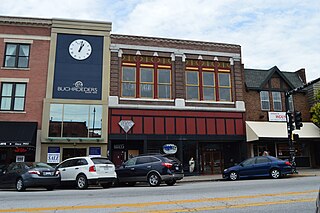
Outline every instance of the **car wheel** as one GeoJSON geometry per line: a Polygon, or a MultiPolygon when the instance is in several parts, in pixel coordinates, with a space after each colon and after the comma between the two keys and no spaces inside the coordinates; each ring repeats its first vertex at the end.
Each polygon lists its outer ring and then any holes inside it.
{"type": "Polygon", "coordinates": [[[16,181],[16,190],[19,191],[25,191],[25,189],[26,189],[24,185],[23,180],[24,179],[20,178],[16,181]]]}
{"type": "Polygon", "coordinates": [[[272,169],[270,172],[270,176],[275,179],[276,179],[280,178],[281,174],[279,170],[277,169],[272,169]]]}
{"type": "Polygon", "coordinates": [[[103,183],[99,184],[104,188],[108,188],[111,187],[113,183],[111,182],[107,182],[109,183],[103,183]]]}
{"type": "Polygon", "coordinates": [[[170,186],[173,186],[176,182],[176,180],[174,179],[166,181],[165,182],[166,184],[170,186]]]}
{"type": "Polygon", "coordinates": [[[234,171],[231,171],[229,175],[229,179],[233,181],[237,180],[239,177],[238,178],[238,173],[234,171]]]}
{"type": "Polygon", "coordinates": [[[159,186],[161,182],[160,176],[156,173],[152,173],[150,174],[149,174],[148,178],[148,182],[150,186],[159,186]]]}
{"type": "Polygon", "coordinates": [[[76,180],[76,185],[78,189],[84,189],[88,188],[88,183],[87,179],[85,175],[79,175],[76,180]]]}

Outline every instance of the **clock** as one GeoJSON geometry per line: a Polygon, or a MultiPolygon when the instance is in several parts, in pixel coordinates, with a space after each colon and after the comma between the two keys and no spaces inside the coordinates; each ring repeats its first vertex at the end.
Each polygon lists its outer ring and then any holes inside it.
{"type": "Polygon", "coordinates": [[[73,41],[72,41],[69,46],[69,53],[74,59],[79,60],[84,60],[88,58],[91,54],[92,50],[91,46],[89,42],[83,39],[77,39],[73,41]]]}

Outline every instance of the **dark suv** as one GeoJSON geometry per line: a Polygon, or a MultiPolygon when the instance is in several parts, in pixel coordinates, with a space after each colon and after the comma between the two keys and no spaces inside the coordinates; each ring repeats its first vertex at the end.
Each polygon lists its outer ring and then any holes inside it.
{"type": "Polygon", "coordinates": [[[116,169],[117,176],[119,184],[127,184],[133,186],[137,182],[148,182],[150,186],[158,186],[164,181],[168,185],[174,185],[178,179],[179,181],[184,177],[182,165],[180,161],[173,157],[168,156],[159,154],[160,155],[142,155],[134,157],[125,162],[121,167],[116,169]]]}

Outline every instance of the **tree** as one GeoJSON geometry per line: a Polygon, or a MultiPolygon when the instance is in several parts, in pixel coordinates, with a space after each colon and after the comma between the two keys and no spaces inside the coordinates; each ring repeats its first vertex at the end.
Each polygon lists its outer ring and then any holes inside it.
{"type": "Polygon", "coordinates": [[[315,97],[315,99],[316,103],[312,106],[310,110],[311,114],[312,118],[311,116],[311,121],[317,125],[319,128],[320,126],[320,91],[319,89],[315,97]]]}

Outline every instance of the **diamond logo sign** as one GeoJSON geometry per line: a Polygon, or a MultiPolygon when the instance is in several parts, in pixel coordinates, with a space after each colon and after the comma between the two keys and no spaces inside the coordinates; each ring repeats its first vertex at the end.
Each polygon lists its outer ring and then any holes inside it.
{"type": "Polygon", "coordinates": [[[134,123],[132,120],[121,120],[119,123],[119,124],[121,127],[126,133],[133,127],[134,123]]]}

